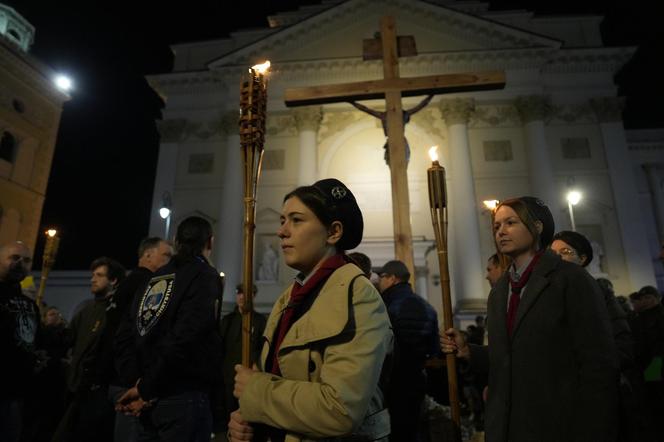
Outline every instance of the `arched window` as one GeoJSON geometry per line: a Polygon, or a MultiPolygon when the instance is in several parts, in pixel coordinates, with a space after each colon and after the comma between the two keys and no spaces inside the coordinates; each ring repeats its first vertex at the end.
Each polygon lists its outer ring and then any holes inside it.
{"type": "Polygon", "coordinates": [[[17,143],[16,139],[10,132],[6,131],[2,135],[0,139],[0,158],[13,164],[15,157],[17,143]]]}

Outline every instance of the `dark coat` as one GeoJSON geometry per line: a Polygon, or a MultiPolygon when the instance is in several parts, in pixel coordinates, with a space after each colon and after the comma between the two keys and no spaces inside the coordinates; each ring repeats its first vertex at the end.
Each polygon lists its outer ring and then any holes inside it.
{"type": "Polygon", "coordinates": [[[38,344],[41,320],[38,307],[33,300],[23,295],[19,283],[0,282],[0,351],[4,373],[0,381],[0,399],[23,397],[28,386],[33,382],[33,373],[37,363],[37,357],[35,353],[38,344]]]}
{"type": "Polygon", "coordinates": [[[508,334],[506,320],[509,286],[507,275],[503,276],[491,292],[488,299],[489,355],[489,389],[485,425],[487,442],[537,442],[584,441],[602,442],[615,440],[616,434],[618,391],[618,362],[606,307],[598,286],[584,269],[574,264],[565,262],[552,252],[547,250],[536,265],[523,293],[518,309],[512,338],[508,334]]]}
{"type": "Polygon", "coordinates": [[[222,285],[221,280],[215,269],[200,256],[184,262],[176,258],[156,272],[142,295],[137,296],[129,317],[133,324],[136,342],[136,353],[140,379],[138,390],[144,400],[169,396],[189,391],[209,393],[216,378],[220,376],[221,342],[217,328],[217,312],[221,301],[222,285]]]}

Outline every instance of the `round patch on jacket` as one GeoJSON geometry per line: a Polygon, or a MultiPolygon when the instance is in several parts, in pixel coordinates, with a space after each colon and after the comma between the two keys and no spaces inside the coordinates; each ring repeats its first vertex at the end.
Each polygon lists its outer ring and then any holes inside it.
{"type": "Polygon", "coordinates": [[[156,277],[151,279],[140,301],[137,317],[137,328],[140,336],[145,336],[149,331],[158,321],[167,307],[170,300],[174,283],[175,273],[156,277]]]}

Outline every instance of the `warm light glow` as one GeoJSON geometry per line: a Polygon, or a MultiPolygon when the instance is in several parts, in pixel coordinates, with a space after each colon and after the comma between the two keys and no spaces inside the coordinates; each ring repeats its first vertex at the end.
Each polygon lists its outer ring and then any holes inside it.
{"type": "Polygon", "coordinates": [[[170,209],[166,207],[163,207],[159,209],[159,213],[162,219],[165,219],[169,217],[171,213],[171,211],[170,209]]]}
{"type": "Polygon", "coordinates": [[[265,74],[270,67],[270,65],[271,65],[269,60],[268,60],[263,63],[254,66],[251,68],[261,74],[265,74]]]}
{"type": "Polygon", "coordinates": [[[437,152],[438,146],[433,146],[429,149],[428,153],[433,163],[434,162],[438,160],[438,156],[437,152]]]}
{"type": "Polygon", "coordinates": [[[579,203],[582,198],[582,194],[579,192],[574,190],[567,193],[567,200],[571,205],[575,205],[579,203]]]}
{"type": "Polygon", "coordinates": [[[484,200],[483,203],[486,208],[493,211],[496,210],[497,207],[499,203],[499,200],[484,200]]]}
{"type": "Polygon", "coordinates": [[[224,272],[220,272],[219,275],[221,278],[225,278],[225,274],[224,272]]]}
{"type": "Polygon", "coordinates": [[[59,75],[55,77],[54,82],[57,87],[61,90],[65,92],[67,92],[71,90],[73,86],[72,80],[68,77],[64,75],[59,75]]]}
{"type": "Polygon", "coordinates": [[[46,233],[49,237],[53,237],[56,236],[57,232],[57,230],[53,229],[48,229],[46,233]]]}

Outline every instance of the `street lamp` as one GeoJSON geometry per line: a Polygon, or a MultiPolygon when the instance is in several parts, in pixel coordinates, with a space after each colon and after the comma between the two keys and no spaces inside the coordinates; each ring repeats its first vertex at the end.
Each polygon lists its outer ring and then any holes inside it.
{"type": "Polygon", "coordinates": [[[171,206],[172,208],[171,196],[169,192],[165,191],[162,197],[162,205],[159,210],[159,214],[161,218],[165,220],[165,239],[168,240],[172,211],[171,206]]]}
{"type": "Polygon", "coordinates": [[[567,194],[566,198],[568,203],[568,208],[570,216],[571,224],[572,231],[576,231],[576,227],[574,218],[573,207],[579,203],[582,198],[582,194],[578,191],[574,190],[570,190],[567,194]]]}
{"type": "Polygon", "coordinates": [[[71,79],[71,78],[61,74],[56,76],[53,80],[57,88],[66,93],[70,91],[73,87],[73,83],[71,79]]]}

